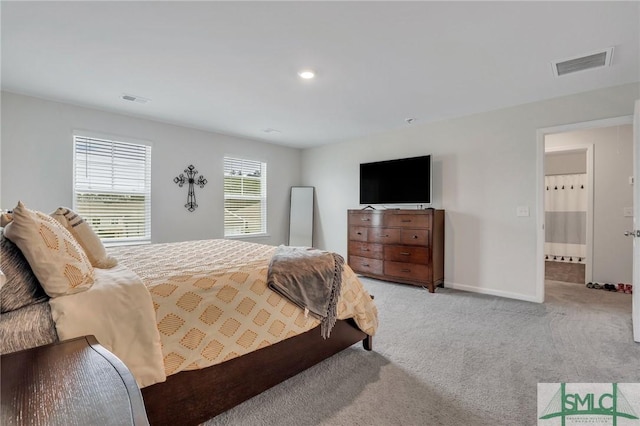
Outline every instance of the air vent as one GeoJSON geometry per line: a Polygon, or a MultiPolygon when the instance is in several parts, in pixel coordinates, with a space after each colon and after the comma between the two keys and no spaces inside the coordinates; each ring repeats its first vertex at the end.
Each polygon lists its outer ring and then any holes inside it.
{"type": "Polygon", "coordinates": [[[133,102],[144,104],[148,103],[151,100],[149,99],[138,96],[127,94],[122,94],[121,99],[128,101],[133,102]]]}
{"type": "Polygon", "coordinates": [[[610,48],[582,56],[559,61],[552,62],[553,73],[557,77],[581,71],[597,68],[606,67],[610,66],[613,53],[613,47],[610,48]]]}

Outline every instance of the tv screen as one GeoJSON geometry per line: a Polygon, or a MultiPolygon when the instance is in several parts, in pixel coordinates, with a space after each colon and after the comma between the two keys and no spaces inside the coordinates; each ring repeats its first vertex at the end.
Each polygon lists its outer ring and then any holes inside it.
{"type": "Polygon", "coordinates": [[[403,204],[408,203],[427,204],[431,203],[431,155],[360,164],[360,204],[403,204]]]}

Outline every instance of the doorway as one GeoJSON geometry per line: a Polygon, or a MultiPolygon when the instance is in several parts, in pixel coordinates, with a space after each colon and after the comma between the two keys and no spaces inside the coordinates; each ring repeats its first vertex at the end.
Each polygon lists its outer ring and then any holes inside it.
{"type": "Polygon", "coordinates": [[[574,144],[570,132],[545,135],[545,280],[558,281],[583,285],[592,280],[593,252],[593,144],[578,139],[574,144]]]}
{"type": "MultiPolygon", "coordinates": [[[[623,235],[624,229],[631,220],[628,215],[627,207],[633,204],[632,186],[620,187],[620,179],[627,181],[633,173],[633,161],[631,160],[630,170],[625,172],[626,176],[617,175],[616,187],[611,190],[611,171],[621,172],[617,164],[610,164],[606,167],[600,165],[601,171],[597,166],[603,161],[609,161],[616,156],[626,155],[618,145],[612,146],[612,155],[608,155],[600,140],[606,132],[628,132],[628,147],[633,149],[632,116],[578,123],[538,130],[537,174],[538,178],[537,205],[538,230],[537,235],[537,276],[536,299],[543,303],[545,291],[545,242],[546,238],[545,199],[546,192],[545,177],[545,152],[566,153],[584,151],[587,157],[586,174],[592,182],[587,184],[593,189],[605,189],[605,193],[591,193],[587,202],[585,250],[585,283],[599,280],[605,283],[631,282],[632,264],[632,250],[620,250],[620,244],[628,244],[623,235]],[[627,205],[622,206],[609,200],[608,195],[614,196],[628,190],[631,198],[627,205]]],[[[626,133],[621,136],[617,134],[614,138],[627,137],[626,133]]],[[[630,160],[633,155],[627,155],[625,159],[630,160]]]]}

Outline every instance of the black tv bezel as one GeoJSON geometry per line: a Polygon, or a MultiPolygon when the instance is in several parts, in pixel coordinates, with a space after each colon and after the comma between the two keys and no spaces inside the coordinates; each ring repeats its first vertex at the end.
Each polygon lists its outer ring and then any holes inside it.
{"type": "Polygon", "coordinates": [[[431,205],[433,198],[433,178],[432,155],[429,154],[424,155],[377,161],[372,162],[360,163],[359,170],[359,200],[361,205],[405,205],[409,204],[426,205],[431,205]],[[427,183],[429,200],[424,200],[412,199],[404,201],[379,199],[375,200],[363,200],[363,187],[362,183],[363,179],[363,167],[374,165],[378,165],[386,163],[399,163],[422,159],[428,158],[429,170],[427,175],[428,179],[427,183]]]}

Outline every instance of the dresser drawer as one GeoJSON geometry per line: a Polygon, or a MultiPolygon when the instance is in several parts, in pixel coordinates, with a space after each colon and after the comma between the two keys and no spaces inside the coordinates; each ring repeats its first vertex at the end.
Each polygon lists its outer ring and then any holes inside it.
{"type": "Polygon", "coordinates": [[[369,230],[368,241],[374,243],[395,244],[400,242],[400,229],[396,228],[371,228],[369,230]]]}
{"type": "Polygon", "coordinates": [[[390,261],[411,263],[420,264],[426,264],[429,258],[429,249],[425,247],[395,246],[384,246],[384,259],[390,261]]]}
{"type": "Polygon", "coordinates": [[[365,227],[349,227],[348,236],[349,236],[349,240],[354,241],[359,241],[366,242],[368,239],[368,234],[369,228],[365,227]]]}
{"type": "Polygon", "coordinates": [[[400,242],[402,244],[428,246],[430,241],[430,230],[426,229],[401,229],[400,242]]]}
{"type": "Polygon", "coordinates": [[[384,271],[385,275],[417,281],[429,282],[430,270],[427,265],[423,265],[400,262],[392,261],[384,261],[384,271]]]}
{"type": "Polygon", "coordinates": [[[349,243],[348,250],[349,254],[356,256],[378,259],[383,259],[383,245],[379,244],[350,241],[349,243]]]}
{"type": "Polygon", "coordinates": [[[348,217],[349,221],[349,226],[382,226],[382,214],[375,212],[362,212],[360,213],[350,213],[348,217]]]}
{"type": "Polygon", "coordinates": [[[385,216],[384,221],[384,226],[394,227],[415,228],[421,228],[426,229],[430,228],[431,216],[426,214],[393,214],[385,216]]]}
{"type": "Polygon", "coordinates": [[[372,259],[363,257],[355,256],[349,256],[348,264],[352,269],[353,271],[362,273],[366,274],[367,273],[371,274],[382,275],[383,269],[383,261],[379,259],[372,259]]]}

